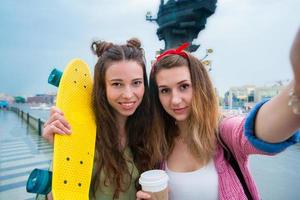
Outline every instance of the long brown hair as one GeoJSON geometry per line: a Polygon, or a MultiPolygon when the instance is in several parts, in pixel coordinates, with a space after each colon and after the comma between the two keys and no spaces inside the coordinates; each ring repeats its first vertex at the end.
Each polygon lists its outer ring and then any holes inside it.
{"type": "Polygon", "coordinates": [[[205,165],[214,154],[216,145],[216,135],[218,128],[219,112],[218,103],[218,99],[207,71],[201,62],[201,61],[186,51],[187,58],[174,54],[167,55],[155,63],[154,63],[150,77],[150,100],[153,112],[153,117],[155,121],[153,127],[153,131],[157,133],[157,131],[166,136],[166,141],[167,143],[165,149],[170,153],[174,146],[174,139],[180,133],[175,123],[175,119],[170,116],[163,108],[160,102],[158,94],[158,88],[156,82],[156,74],[163,69],[168,69],[181,66],[187,66],[191,76],[191,81],[193,90],[193,94],[191,106],[192,107],[190,116],[187,120],[188,128],[187,132],[188,134],[187,140],[190,151],[195,157],[197,159],[205,165]]]}
{"type": "Polygon", "coordinates": [[[149,125],[150,117],[149,109],[150,105],[149,98],[149,90],[145,66],[144,52],[138,39],[131,39],[124,45],[118,45],[102,41],[93,42],[91,46],[92,51],[99,57],[98,61],[95,66],[94,73],[93,103],[97,127],[97,131],[95,155],[95,175],[92,180],[91,190],[94,197],[98,187],[101,187],[101,181],[106,187],[109,183],[114,189],[113,199],[118,198],[120,192],[125,192],[129,187],[132,180],[132,172],[127,165],[128,160],[124,155],[124,149],[120,149],[120,142],[118,134],[118,129],[113,109],[108,102],[107,98],[105,78],[106,71],[112,63],[125,60],[134,61],[138,63],[143,69],[144,86],[145,90],[143,98],[141,103],[133,114],[127,118],[125,127],[127,139],[127,146],[131,149],[133,156],[133,161],[139,172],[152,169],[161,156],[159,146],[156,142],[158,136],[151,134],[149,125]],[[99,178],[102,171],[105,176],[104,180],[99,178]]]}

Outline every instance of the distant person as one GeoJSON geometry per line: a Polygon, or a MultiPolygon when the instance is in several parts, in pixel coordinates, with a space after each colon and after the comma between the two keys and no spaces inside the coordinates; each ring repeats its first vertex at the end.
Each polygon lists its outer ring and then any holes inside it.
{"type": "MultiPolygon", "coordinates": [[[[94,73],[93,103],[97,127],[97,132],[93,175],[90,190],[90,199],[103,200],[119,199],[126,200],[135,199],[136,195],[135,183],[139,176],[140,172],[153,168],[155,164],[160,159],[159,142],[160,135],[150,132],[149,88],[146,74],[144,53],[139,39],[131,39],[124,46],[102,41],[92,43],[91,48],[94,53],[98,56],[98,61],[95,66],[94,73]]],[[[72,131],[70,126],[64,117],[63,112],[57,108],[53,107],[49,118],[45,125],[43,133],[43,137],[53,142],[54,133],[70,135],[72,131]]],[[[51,200],[51,194],[47,196],[51,200]]]]}
{"type": "MultiPolygon", "coordinates": [[[[217,97],[207,71],[200,61],[190,53],[183,50],[187,46],[182,46],[175,50],[169,50],[159,55],[152,68],[150,78],[150,98],[154,115],[152,127],[153,133],[158,133],[165,136],[166,143],[165,150],[165,160],[161,165],[166,171],[169,176],[169,199],[174,200],[214,200],[218,199],[225,200],[231,199],[238,200],[252,199],[259,200],[260,196],[248,168],[248,158],[250,154],[259,154],[274,155],[299,141],[300,135],[297,131],[300,126],[300,29],[292,46],[290,57],[295,79],[278,95],[270,100],[259,103],[254,107],[246,117],[240,116],[222,118],[219,109],[217,97]],[[226,148],[231,151],[233,156],[236,160],[243,176],[240,180],[226,158],[226,148]],[[245,182],[245,188],[241,185],[243,178],[245,182]]],[[[149,199],[150,195],[140,190],[137,194],[137,199],[149,199]]]]}

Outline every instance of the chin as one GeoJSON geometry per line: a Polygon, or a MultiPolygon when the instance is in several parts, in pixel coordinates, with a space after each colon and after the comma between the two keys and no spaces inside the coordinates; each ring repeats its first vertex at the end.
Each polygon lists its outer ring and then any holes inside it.
{"type": "Polygon", "coordinates": [[[121,112],[122,115],[128,117],[132,115],[133,115],[136,110],[132,110],[134,111],[125,111],[121,112]]]}
{"type": "Polygon", "coordinates": [[[185,116],[175,116],[177,117],[173,117],[177,122],[181,122],[186,120],[188,118],[185,116]]]}
{"type": "Polygon", "coordinates": [[[181,117],[180,119],[176,119],[177,122],[182,122],[186,121],[186,118],[182,119],[181,117]]]}

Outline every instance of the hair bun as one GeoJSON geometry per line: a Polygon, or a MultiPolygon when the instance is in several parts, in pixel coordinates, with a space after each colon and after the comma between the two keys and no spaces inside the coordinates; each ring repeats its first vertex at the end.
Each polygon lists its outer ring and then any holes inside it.
{"type": "Polygon", "coordinates": [[[91,49],[93,53],[99,57],[102,56],[103,53],[113,46],[113,44],[109,42],[101,41],[94,41],[91,45],[91,49]]]}
{"type": "Polygon", "coordinates": [[[137,38],[132,38],[128,40],[127,41],[127,46],[136,48],[140,49],[141,47],[141,41],[137,38]]]}

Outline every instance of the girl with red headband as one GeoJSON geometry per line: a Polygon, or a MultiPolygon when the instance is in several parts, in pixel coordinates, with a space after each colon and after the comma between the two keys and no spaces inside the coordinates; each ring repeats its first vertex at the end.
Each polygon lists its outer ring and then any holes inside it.
{"type": "MultiPolygon", "coordinates": [[[[165,136],[164,154],[166,159],[160,164],[169,176],[169,196],[171,200],[191,200],[200,199],[208,200],[219,199],[223,200],[234,199],[242,200],[249,199],[259,200],[260,196],[248,168],[248,158],[251,154],[274,155],[284,150],[289,146],[298,142],[300,134],[298,130],[300,126],[300,30],[293,44],[290,57],[294,74],[294,81],[290,84],[277,96],[268,101],[258,103],[247,116],[221,117],[219,110],[218,100],[213,86],[206,69],[198,59],[183,49],[186,45],[176,50],[170,50],[160,55],[153,66],[150,78],[150,98],[152,106],[154,123],[152,127],[153,132],[161,134],[165,136]],[[227,153],[231,154],[231,158],[227,158],[227,153]]],[[[150,199],[150,194],[140,191],[136,194],[138,199],[150,199]]]]}

